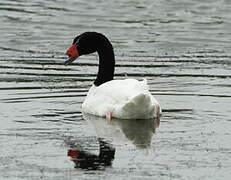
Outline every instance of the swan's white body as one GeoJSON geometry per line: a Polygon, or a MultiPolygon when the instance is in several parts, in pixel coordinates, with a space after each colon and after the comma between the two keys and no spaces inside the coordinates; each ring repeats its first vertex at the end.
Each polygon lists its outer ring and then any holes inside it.
{"type": "Polygon", "coordinates": [[[146,80],[140,81],[133,79],[126,79],[124,80],[112,80],[105,83],[97,87],[94,85],[91,87],[85,100],[82,106],[82,111],[86,113],[104,117],[110,112],[112,117],[124,119],[149,119],[154,118],[160,116],[161,112],[161,108],[159,104],[155,98],[151,94],[148,89],[148,86],[146,80]]]}

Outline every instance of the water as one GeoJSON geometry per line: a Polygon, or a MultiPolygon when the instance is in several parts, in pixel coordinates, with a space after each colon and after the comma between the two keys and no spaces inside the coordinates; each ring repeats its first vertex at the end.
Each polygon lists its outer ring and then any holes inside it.
{"type": "Polygon", "coordinates": [[[231,33],[230,13],[231,3],[227,0],[208,0],[204,1],[194,0],[171,1],[165,0],[132,0],[96,1],[72,0],[68,1],[54,0],[47,1],[37,0],[29,1],[25,0],[9,1],[0,1],[0,86],[0,141],[1,145],[0,156],[0,178],[9,180],[22,179],[136,179],[217,179],[225,180],[231,178],[231,147],[230,140],[231,114],[230,105],[231,95],[230,91],[231,83],[231,55],[230,51],[231,33]],[[155,123],[149,122],[140,123],[140,121],[128,122],[114,121],[109,123],[97,118],[83,118],[81,111],[81,104],[96,75],[98,64],[98,58],[96,54],[82,57],[72,65],[68,66],[62,65],[66,58],[64,52],[71,43],[75,36],[86,31],[97,31],[106,35],[111,41],[115,49],[116,61],[116,71],[115,78],[119,79],[127,77],[140,79],[147,78],[152,94],[158,99],[163,109],[163,114],[159,128],[156,128],[155,123]],[[111,166],[104,166],[94,170],[88,170],[74,167],[74,163],[69,160],[66,153],[77,144],[97,155],[98,136],[108,139],[115,149],[115,156],[111,166]]]}

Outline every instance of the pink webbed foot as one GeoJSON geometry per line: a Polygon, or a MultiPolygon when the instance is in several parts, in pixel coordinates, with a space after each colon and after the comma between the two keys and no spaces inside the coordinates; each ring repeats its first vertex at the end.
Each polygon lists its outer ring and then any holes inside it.
{"type": "Polygon", "coordinates": [[[161,114],[160,105],[158,104],[155,105],[156,109],[156,127],[158,128],[160,125],[160,118],[161,114]]]}

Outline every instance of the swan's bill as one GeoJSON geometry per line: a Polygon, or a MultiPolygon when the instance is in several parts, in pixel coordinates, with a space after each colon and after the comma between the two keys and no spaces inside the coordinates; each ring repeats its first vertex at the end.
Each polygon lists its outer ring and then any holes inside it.
{"type": "Polygon", "coordinates": [[[65,61],[64,64],[67,65],[71,64],[73,61],[77,59],[77,57],[69,57],[68,60],[65,61]]]}

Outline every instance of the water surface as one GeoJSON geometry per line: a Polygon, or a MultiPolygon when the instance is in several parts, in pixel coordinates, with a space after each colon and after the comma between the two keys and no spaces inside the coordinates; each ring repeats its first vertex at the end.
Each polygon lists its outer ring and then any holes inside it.
{"type": "Polygon", "coordinates": [[[194,0],[171,1],[165,0],[129,0],[97,1],[71,0],[67,1],[55,0],[44,1],[40,0],[23,0],[11,1],[7,0],[0,2],[0,116],[0,141],[1,145],[0,162],[0,179],[89,179],[204,179],[231,179],[231,146],[230,142],[231,112],[230,107],[231,89],[231,55],[230,51],[231,33],[230,13],[231,3],[227,0],[208,0],[204,1],[194,0]],[[96,75],[98,64],[97,54],[82,57],[71,66],[63,66],[66,57],[64,53],[74,37],[84,31],[97,31],[105,34],[111,41],[115,49],[116,61],[116,70],[115,79],[121,79],[126,77],[139,79],[147,78],[150,90],[163,107],[163,114],[159,128],[149,129],[151,122],[141,123],[137,121],[133,123],[117,121],[108,124],[101,120],[84,118],[81,112],[81,105],[96,75]],[[93,170],[76,169],[67,156],[67,152],[73,144],[81,144],[85,148],[93,153],[97,153],[99,144],[97,139],[100,135],[109,139],[116,150],[112,165],[93,170]],[[98,126],[104,127],[104,133],[97,131],[98,126]],[[136,140],[143,135],[144,142],[136,140]]]}

